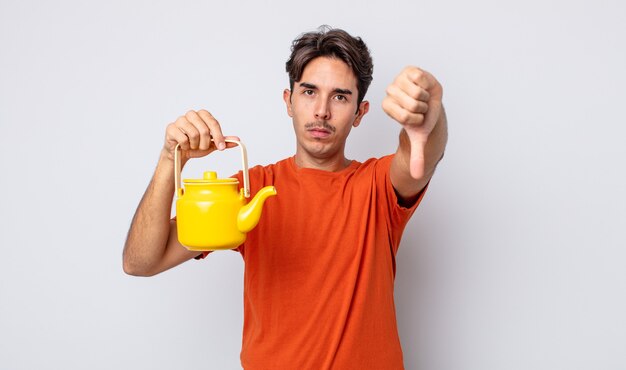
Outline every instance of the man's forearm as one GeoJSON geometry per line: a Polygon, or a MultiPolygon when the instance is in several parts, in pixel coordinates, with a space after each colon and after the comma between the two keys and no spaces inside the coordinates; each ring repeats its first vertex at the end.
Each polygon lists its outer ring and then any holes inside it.
{"type": "Polygon", "coordinates": [[[171,207],[174,188],[173,161],[166,154],[162,153],[152,179],[138,207],[130,227],[124,249],[123,258],[124,271],[133,275],[146,274],[163,256],[169,238],[171,207]]]}

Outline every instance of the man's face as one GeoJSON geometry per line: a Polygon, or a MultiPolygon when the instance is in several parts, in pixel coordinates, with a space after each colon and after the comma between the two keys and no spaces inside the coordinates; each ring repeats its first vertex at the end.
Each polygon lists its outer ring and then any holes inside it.
{"type": "Polygon", "coordinates": [[[368,109],[369,105],[366,101],[362,102],[357,113],[357,104],[358,94],[356,77],[348,65],[339,59],[324,57],[319,57],[307,63],[300,80],[294,82],[293,91],[285,90],[284,95],[288,113],[292,118],[297,140],[297,155],[306,156],[310,159],[343,159],[345,142],[352,127],[357,127],[361,119],[368,109]]]}

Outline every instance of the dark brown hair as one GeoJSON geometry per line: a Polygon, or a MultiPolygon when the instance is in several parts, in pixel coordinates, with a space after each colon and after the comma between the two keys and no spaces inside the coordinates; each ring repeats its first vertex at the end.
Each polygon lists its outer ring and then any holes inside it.
{"type": "Polygon", "coordinates": [[[318,31],[305,33],[299,36],[292,44],[290,57],[286,64],[286,70],[289,76],[290,89],[293,90],[294,82],[300,81],[304,69],[309,62],[320,56],[337,58],[347,64],[352,70],[357,79],[357,85],[358,93],[357,106],[361,103],[373,78],[373,64],[369,49],[360,37],[353,37],[345,31],[340,29],[334,29],[328,26],[321,26],[318,31]]]}

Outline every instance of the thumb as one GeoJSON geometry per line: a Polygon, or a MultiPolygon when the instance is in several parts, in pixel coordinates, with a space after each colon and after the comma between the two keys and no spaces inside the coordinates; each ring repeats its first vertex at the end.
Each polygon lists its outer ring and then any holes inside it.
{"type": "Polygon", "coordinates": [[[424,154],[425,144],[425,140],[421,137],[417,135],[407,132],[409,137],[410,145],[410,155],[409,168],[411,177],[415,179],[420,179],[424,176],[425,172],[425,161],[424,154]]]}
{"type": "Polygon", "coordinates": [[[423,124],[416,127],[405,126],[406,131],[411,145],[410,152],[410,174],[413,179],[421,179],[425,174],[425,149],[428,138],[436,125],[442,112],[442,105],[440,100],[431,100],[429,103],[429,109],[425,115],[423,124]]]}

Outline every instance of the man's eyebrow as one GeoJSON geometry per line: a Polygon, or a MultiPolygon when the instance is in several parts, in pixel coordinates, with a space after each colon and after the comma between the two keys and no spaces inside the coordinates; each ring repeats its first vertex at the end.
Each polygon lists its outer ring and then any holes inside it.
{"type": "Polygon", "coordinates": [[[317,89],[317,86],[313,84],[305,82],[301,82],[303,83],[300,83],[300,86],[305,88],[312,89],[317,89]]]}
{"type": "MultiPolygon", "coordinates": [[[[336,88],[333,90],[335,93],[347,95],[352,95],[352,91],[348,89],[336,88]]],[[[317,86],[313,84],[307,82],[303,82],[298,85],[300,86],[309,89],[317,89],[317,86]]]]}
{"type": "Polygon", "coordinates": [[[341,94],[348,95],[352,95],[352,91],[348,89],[335,88],[334,91],[335,92],[341,94]]]}

